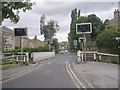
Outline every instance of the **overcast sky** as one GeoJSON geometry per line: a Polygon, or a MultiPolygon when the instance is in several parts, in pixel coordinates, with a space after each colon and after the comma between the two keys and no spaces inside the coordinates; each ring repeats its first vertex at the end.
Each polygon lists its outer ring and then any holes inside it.
{"type": "MultiPolygon", "coordinates": [[[[27,11],[26,13],[21,12],[20,15],[20,21],[16,24],[11,23],[10,20],[4,20],[3,25],[8,27],[12,29],[16,27],[27,27],[28,29],[28,34],[31,35],[39,35],[38,37],[40,40],[44,40],[43,35],[40,35],[39,25],[40,18],[43,13],[46,17],[46,21],[50,20],[51,19],[58,21],[60,28],[58,32],[57,32],[55,37],[58,38],[59,41],[67,41],[68,34],[70,31],[70,25],[71,19],[70,14],[71,16],[71,12],[74,8],[78,8],[76,9],[81,10],[81,16],[85,16],[91,14],[95,14],[103,20],[108,19],[112,19],[113,17],[113,13],[115,8],[116,10],[118,7],[118,3],[116,2],[41,2],[37,0],[34,1],[36,1],[36,5],[33,6],[31,11],[27,11]]],[[[31,38],[33,38],[32,36],[31,38]]]]}

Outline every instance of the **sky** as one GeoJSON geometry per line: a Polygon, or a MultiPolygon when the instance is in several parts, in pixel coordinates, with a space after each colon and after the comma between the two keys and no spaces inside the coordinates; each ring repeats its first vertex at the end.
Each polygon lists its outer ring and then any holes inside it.
{"type": "Polygon", "coordinates": [[[10,28],[13,29],[17,27],[27,27],[28,29],[28,36],[33,39],[34,35],[37,35],[38,39],[42,40],[42,41],[44,40],[44,36],[40,34],[39,23],[40,25],[40,17],[44,14],[46,17],[46,21],[50,21],[48,20],[52,19],[58,22],[59,26],[60,26],[59,30],[54,37],[58,39],[59,42],[66,41],[68,41],[68,34],[70,31],[71,13],[71,11],[75,8],[76,8],[81,11],[81,16],[86,16],[90,14],[95,14],[104,21],[106,19],[113,19],[114,15],[113,14],[114,10],[118,8],[118,2],[114,1],[116,2],[81,2],[76,0],[69,2],[66,0],[58,0],[57,2],[54,0],[53,0],[50,2],[47,0],[35,0],[36,4],[33,6],[31,11],[27,11],[26,13],[20,12],[20,20],[17,24],[13,24],[9,19],[5,20],[4,20],[2,25],[10,28]]]}

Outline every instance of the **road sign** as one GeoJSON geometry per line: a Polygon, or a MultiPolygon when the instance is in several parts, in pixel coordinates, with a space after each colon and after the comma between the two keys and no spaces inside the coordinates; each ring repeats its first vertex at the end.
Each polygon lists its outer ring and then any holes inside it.
{"type": "Polygon", "coordinates": [[[117,39],[119,42],[120,38],[120,37],[116,37],[116,41],[117,39]]]}
{"type": "Polygon", "coordinates": [[[74,46],[77,46],[78,45],[77,40],[72,41],[74,42],[74,46]]]}
{"type": "Polygon", "coordinates": [[[28,32],[27,33],[27,28],[14,28],[14,35],[17,36],[27,36],[28,32]]]}
{"type": "Polygon", "coordinates": [[[76,26],[76,34],[81,34],[92,33],[92,27],[91,23],[77,23],[76,26]]]}
{"type": "Polygon", "coordinates": [[[81,40],[85,39],[83,38],[85,37],[80,37],[79,36],[78,41],[81,42],[81,40]]]}

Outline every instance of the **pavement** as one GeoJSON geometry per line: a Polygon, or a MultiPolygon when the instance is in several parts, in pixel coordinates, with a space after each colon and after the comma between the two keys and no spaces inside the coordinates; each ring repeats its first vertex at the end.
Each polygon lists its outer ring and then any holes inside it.
{"type": "MultiPolygon", "coordinates": [[[[86,63],[82,63],[78,64],[74,62],[73,64],[73,68],[76,73],[76,75],[78,75],[79,80],[80,80],[88,84],[90,87],[95,88],[118,88],[118,65],[116,64],[105,63],[99,62],[89,62],[89,61],[86,63]]],[[[88,86],[87,88],[89,88],[88,86]]]]}
{"type": "Polygon", "coordinates": [[[37,66],[39,64],[30,64],[26,66],[17,67],[15,68],[11,68],[7,70],[2,71],[2,80],[0,80],[1,81],[3,81],[16,76],[20,74],[28,71],[37,66]]]}

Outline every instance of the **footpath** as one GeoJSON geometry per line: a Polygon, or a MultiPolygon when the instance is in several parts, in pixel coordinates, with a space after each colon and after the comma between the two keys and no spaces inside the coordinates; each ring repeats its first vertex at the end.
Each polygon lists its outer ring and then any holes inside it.
{"type": "MultiPolygon", "coordinates": [[[[113,64],[100,62],[89,62],[89,61],[86,63],[82,63],[78,64],[75,62],[74,61],[72,66],[73,66],[74,73],[75,71],[80,81],[84,81],[86,83],[90,86],[91,86],[91,88],[118,88],[118,66],[117,64],[113,64]]],[[[87,87],[85,88],[89,88],[90,87],[87,87]]]]}
{"type": "Polygon", "coordinates": [[[1,76],[0,81],[4,81],[11,78],[19,75],[29,71],[30,70],[37,66],[39,64],[28,64],[30,65],[18,67],[9,69],[10,70],[6,70],[2,71],[2,78],[1,76]]]}

